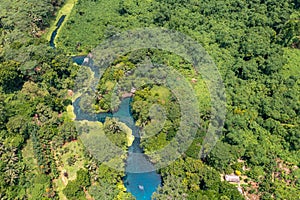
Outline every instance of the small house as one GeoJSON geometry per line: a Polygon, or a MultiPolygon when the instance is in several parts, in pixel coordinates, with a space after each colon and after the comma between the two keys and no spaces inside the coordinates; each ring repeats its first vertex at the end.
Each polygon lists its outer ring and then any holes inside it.
{"type": "Polygon", "coordinates": [[[225,180],[229,182],[233,182],[238,183],[240,182],[240,180],[239,176],[233,175],[225,175],[225,180]]]}

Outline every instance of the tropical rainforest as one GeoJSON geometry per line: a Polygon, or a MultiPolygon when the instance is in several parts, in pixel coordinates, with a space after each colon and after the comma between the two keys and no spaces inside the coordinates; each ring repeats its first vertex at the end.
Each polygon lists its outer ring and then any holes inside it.
{"type": "MultiPolygon", "coordinates": [[[[198,157],[211,116],[209,92],[200,74],[195,74],[190,63],[178,55],[158,49],[144,49],[127,53],[118,57],[104,73],[96,89],[92,108],[95,113],[113,111],[118,107],[110,107],[115,86],[127,74],[135,70],[147,60],[158,65],[168,66],[181,73],[195,91],[199,105],[199,120],[201,124],[191,145],[181,156],[169,165],[156,171],[161,175],[162,183],[153,195],[151,199],[188,199],[192,200],[205,199],[221,200],[257,199],[266,200],[275,199],[298,200],[300,192],[300,0],[110,0],[0,0],[0,199],[7,200],[90,199],[136,199],[133,195],[127,192],[123,182],[124,172],[113,169],[95,159],[79,138],[79,132],[74,123],[74,114],[72,113],[73,91],[80,66],[73,63],[72,56],[86,55],[103,41],[126,30],[149,27],[159,27],[181,32],[201,44],[217,66],[223,80],[226,96],[226,117],[221,135],[212,151],[205,157],[198,157]],[[49,46],[49,38],[62,14],[67,15],[57,35],[54,48],[49,46]],[[223,176],[232,174],[240,178],[239,184],[225,181],[223,176]]],[[[161,85],[148,84],[136,91],[132,99],[131,110],[137,126],[142,130],[140,145],[153,164],[166,156],[154,157],[150,153],[169,144],[175,136],[180,125],[181,109],[171,90],[161,85]],[[151,107],[154,103],[165,110],[165,122],[158,131],[153,123],[159,114],[151,107]]],[[[117,119],[109,118],[98,126],[114,144],[127,150],[126,133],[117,119]]],[[[125,157],[114,162],[123,167],[126,163],[125,157]]],[[[124,85],[132,86],[125,81],[124,85]]]]}

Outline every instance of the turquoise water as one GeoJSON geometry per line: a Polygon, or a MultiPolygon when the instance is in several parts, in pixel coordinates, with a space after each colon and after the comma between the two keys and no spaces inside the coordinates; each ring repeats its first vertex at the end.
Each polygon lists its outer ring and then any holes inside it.
{"type": "MultiPolygon", "coordinates": [[[[161,184],[161,179],[160,175],[156,173],[155,169],[151,163],[143,153],[143,151],[140,147],[139,128],[135,126],[135,122],[132,116],[130,106],[132,99],[128,98],[123,99],[121,103],[117,112],[113,113],[104,113],[96,114],[86,113],[81,110],[79,105],[80,99],[79,97],[74,103],[74,111],[76,115],[76,120],[82,120],[97,121],[104,122],[106,117],[114,117],[125,123],[128,127],[132,129],[135,139],[132,145],[128,150],[128,155],[126,163],[126,175],[123,180],[127,189],[127,191],[133,194],[137,200],[151,200],[152,195],[157,189],[161,184]]],[[[51,47],[55,48],[54,40],[60,27],[66,16],[64,14],[56,24],[57,28],[53,32],[51,36],[50,45],[51,47]]],[[[74,56],[72,60],[80,66],[83,62],[85,56],[74,56]]]]}
{"type": "Polygon", "coordinates": [[[152,194],[156,191],[158,186],[161,185],[161,179],[160,175],[156,173],[155,169],[151,163],[143,153],[143,151],[140,146],[139,128],[134,125],[135,123],[131,114],[130,110],[130,106],[131,98],[127,98],[122,101],[120,106],[118,112],[113,115],[121,121],[125,123],[133,130],[133,135],[136,137],[132,145],[128,150],[128,155],[126,169],[126,175],[123,180],[128,192],[129,192],[135,196],[137,200],[151,200],[152,194]]]}
{"type": "Polygon", "coordinates": [[[157,190],[158,185],[160,185],[161,179],[159,175],[155,172],[151,172],[147,173],[127,173],[126,177],[125,178],[125,186],[127,189],[127,191],[134,195],[137,200],[151,200],[151,197],[153,193],[157,190]],[[143,185],[143,190],[139,189],[139,185],[143,185]]]}
{"type": "MultiPolygon", "coordinates": [[[[155,169],[152,164],[143,153],[143,151],[140,146],[139,128],[135,126],[135,122],[132,116],[131,111],[131,104],[132,98],[126,98],[122,100],[120,105],[118,111],[114,113],[106,113],[92,114],[83,112],[79,107],[80,97],[73,104],[77,120],[82,120],[97,121],[104,122],[106,117],[113,117],[118,118],[121,122],[125,123],[128,127],[132,129],[135,139],[133,142],[132,146],[129,147],[128,152],[128,156],[126,162],[126,167],[125,172],[126,175],[123,179],[127,191],[134,195],[137,200],[151,200],[151,196],[157,189],[161,184],[161,176],[156,173],[155,169]]],[[[76,61],[81,61],[84,59],[81,57],[74,57],[73,60],[76,61]]]]}

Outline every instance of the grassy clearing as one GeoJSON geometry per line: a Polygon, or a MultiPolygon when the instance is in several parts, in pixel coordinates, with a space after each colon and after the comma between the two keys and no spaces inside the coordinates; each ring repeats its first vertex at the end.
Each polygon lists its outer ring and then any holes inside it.
{"type": "Polygon", "coordinates": [[[108,91],[109,89],[109,91],[114,89],[115,85],[116,84],[112,81],[107,81],[105,84],[105,85],[107,89],[108,91]]]}
{"type": "Polygon", "coordinates": [[[36,158],[34,156],[33,144],[31,139],[28,139],[27,142],[26,146],[22,149],[22,154],[24,161],[24,163],[28,166],[31,173],[37,174],[38,172],[38,164],[36,158]]]}
{"type": "Polygon", "coordinates": [[[169,97],[171,94],[170,90],[168,88],[160,86],[156,86],[156,85],[151,89],[151,93],[154,97],[154,95],[158,95],[158,99],[163,103],[167,102],[169,98],[169,97]]]}
{"type": "Polygon", "coordinates": [[[77,141],[73,141],[69,143],[67,143],[61,148],[57,149],[54,153],[55,153],[55,157],[60,175],[58,179],[54,180],[54,185],[55,183],[58,193],[59,199],[64,200],[66,200],[66,198],[64,194],[63,195],[63,190],[66,186],[68,182],[68,181],[77,179],[76,178],[76,174],[79,169],[84,168],[85,159],[84,156],[84,148],[81,142],[77,141]],[[67,163],[69,158],[75,158],[76,161],[71,166],[67,163]],[[63,175],[64,171],[68,173],[68,178],[63,175]]]}
{"type": "Polygon", "coordinates": [[[30,183],[25,185],[27,185],[26,192],[28,196],[29,199],[35,200],[40,199],[41,196],[46,189],[46,188],[50,188],[49,187],[47,180],[45,179],[45,175],[40,172],[38,167],[38,163],[34,155],[33,143],[31,139],[28,139],[26,144],[24,148],[22,149],[22,153],[23,161],[27,169],[26,170],[23,175],[24,175],[29,182],[30,183]]]}
{"type": "Polygon", "coordinates": [[[192,83],[192,86],[195,92],[194,93],[198,100],[200,109],[200,113],[202,111],[208,110],[210,108],[211,104],[210,93],[208,89],[205,81],[199,76],[198,78],[197,76],[197,81],[194,83],[192,83]]]}
{"type": "Polygon", "coordinates": [[[72,105],[68,105],[67,107],[67,111],[66,114],[68,118],[68,119],[75,120],[76,118],[76,116],[74,112],[74,107],[72,105]]]}
{"type": "Polygon", "coordinates": [[[126,133],[127,137],[127,145],[128,147],[131,146],[135,138],[132,134],[132,131],[125,123],[119,122],[118,123],[122,130],[123,131],[126,133]]]}
{"type": "MultiPolygon", "coordinates": [[[[50,24],[50,28],[46,29],[46,34],[44,36],[49,42],[51,37],[52,32],[56,29],[56,25],[58,21],[62,15],[66,15],[66,17],[61,27],[62,27],[63,27],[66,22],[67,21],[72,10],[77,1],[78,0],[66,0],[66,1],[63,7],[58,11],[57,16],[55,21],[54,21],[50,24]]],[[[57,37],[58,37],[60,33],[61,28],[58,30],[57,37]]]]}
{"type": "MultiPolygon", "coordinates": [[[[117,148],[113,141],[109,139],[109,138],[105,133],[103,129],[103,124],[100,122],[93,122],[85,120],[77,122],[77,128],[83,130],[80,135],[80,139],[90,153],[99,161],[104,161],[119,170],[122,171],[124,170],[124,164],[125,166],[124,160],[126,159],[127,155],[125,148],[117,148]]],[[[118,122],[124,132],[125,131],[127,134],[127,145],[131,145],[134,139],[132,132],[125,124],[118,122]]]]}
{"type": "MultiPolygon", "coordinates": [[[[104,140],[108,140],[103,129],[103,124],[100,122],[95,122],[84,120],[83,121],[77,122],[76,121],[78,127],[85,127],[88,132],[84,132],[80,135],[80,139],[82,140],[85,145],[89,144],[89,142],[95,142],[96,139],[100,139],[101,142],[104,142],[104,140]]],[[[127,145],[130,146],[131,146],[134,139],[134,136],[132,135],[132,131],[125,123],[119,122],[117,123],[126,134],[127,136],[127,145]]],[[[99,146],[102,143],[98,143],[99,146]]]]}
{"type": "Polygon", "coordinates": [[[298,76],[300,75],[300,50],[298,49],[285,48],[284,51],[284,58],[286,58],[288,62],[283,68],[282,72],[285,77],[287,77],[291,75],[298,76]]]}

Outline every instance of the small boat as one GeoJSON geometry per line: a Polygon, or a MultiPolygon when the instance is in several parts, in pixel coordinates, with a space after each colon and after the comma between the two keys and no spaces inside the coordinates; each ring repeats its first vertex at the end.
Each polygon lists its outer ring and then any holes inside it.
{"type": "Polygon", "coordinates": [[[144,190],[144,186],[140,185],[138,185],[138,187],[140,190],[144,190]]]}
{"type": "Polygon", "coordinates": [[[85,57],[83,62],[82,65],[84,64],[88,64],[89,62],[89,57],[85,57]]]}

